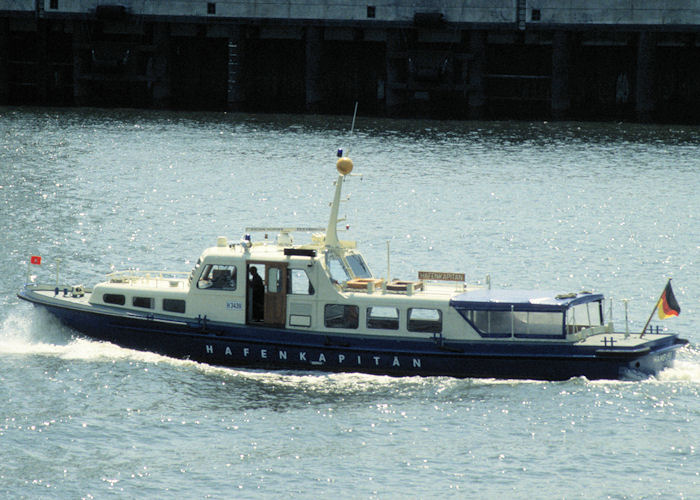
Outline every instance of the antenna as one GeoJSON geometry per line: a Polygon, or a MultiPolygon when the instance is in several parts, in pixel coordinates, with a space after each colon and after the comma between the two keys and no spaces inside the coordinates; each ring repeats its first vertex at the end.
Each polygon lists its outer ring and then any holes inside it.
{"type": "MultiPolygon", "coordinates": [[[[355,101],[353,116],[351,124],[351,128],[349,132],[349,137],[353,135],[355,125],[359,102],[355,101]]],[[[349,153],[351,149],[350,144],[348,144],[346,155],[349,155],[349,153]]]]}
{"type": "Polygon", "coordinates": [[[358,107],[358,101],[356,101],[355,104],[352,122],[351,126],[350,135],[353,133],[355,124],[358,107]]]}

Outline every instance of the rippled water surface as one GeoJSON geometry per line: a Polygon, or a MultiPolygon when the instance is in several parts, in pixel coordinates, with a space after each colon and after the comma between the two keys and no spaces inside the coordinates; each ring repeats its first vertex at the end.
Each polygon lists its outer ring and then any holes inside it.
{"type": "Polygon", "coordinates": [[[353,136],[348,133],[351,117],[325,117],[16,108],[0,108],[0,401],[0,496],[11,498],[239,498],[265,496],[368,498],[694,498],[700,490],[700,355],[697,325],[700,291],[700,127],[562,123],[390,121],[358,119],[353,136]],[[392,378],[363,375],[229,370],[156,356],[79,338],[48,315],[15,298],[26,278],[29,255],[42,255],[42,265],[28,270],[42,282],[55,279],[57,257],[68,282],[92,284],[112,270],[129,268],[189,271],[201,250],[223,235],[237,241],[247,225],[325,225],[333,187],[336,148],[348,149],[359,174],[346,185],[351,198],[343,207],[350,229],[343,239],[356,239],[376,274],[386,275],[386,241],[391,241],[391,274],[409,280],[420,269],[465,272],[469,282],[483,283],[489,274],[494,286],[597,291],[613,298],[613,320],[624,329],[623,299],[629,299],[630,329],[640,331],[667,279],[671,276],[682,314],[661,324],[691,340],[674,367],[646,380],[541,382],[438,378],[392,378]]]}

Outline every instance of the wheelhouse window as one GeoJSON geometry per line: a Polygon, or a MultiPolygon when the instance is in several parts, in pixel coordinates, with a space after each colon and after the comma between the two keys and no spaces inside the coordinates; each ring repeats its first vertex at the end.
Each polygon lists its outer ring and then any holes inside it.
{"type": "Polygon", "coordinates": [[[303,295],[314,295],[314,289],[305,270],[301,269],[288,269],[288,281],[287,292],[288,294],[303,295]]]}
{"type": "Polygon", "coordinates": [[[399,326],[399,312],[397,308],[393,307],[380,306],[378,307],[371,307],[367,308],[367,328],[378,329],[398,330],[399,326]]]}
{"type": "Polygon", "coordinates": [[[353,305],[331,304],[326,304],[324,312],[324,323],[326,327],[333,328],[338,328],[357,329],[359,324],[359,307],[353,305]]]}
{"type": "Polygon", "coordinates": [[[192,281],[197,274],[202,262],[201,258],[198,258],[198,259],[188,278],[188,281],[191,287],[192,281]]]}
{"type": "Polygon", "coordinates": [[[370,271],[360,254],[352,254],[345,257],[353,275],[357,278],[373,278],[370,271]]]}
{"type": "Polygon", "coordinates": [[[331,276],[332,280],[338,283],[344,282],[350,279],[350,276],[347,271],[341,259],[336,255],[330,252],[326,253],[326,264],[331,276]]]}
{"type": "Polygon", "coordinates": [[[237,286],[237,271],[236,266],[215,264],[207,264],[204,269],[198,281],[197,286],[200,289],[215,289],[231,291],[236,290],[237,286]]]}
{"type": "Polygon", "coordinates": [[[134,307],[138,307],[142,308],[153,309],[154,307],[154,299],[151,297],[132,297],[132,303],[134,307]]]}
{"type": "Polygon", "coordinates": [[[120,305],[125,305],[125,296],[121,294],[111,294],[107,293],[103,295],[103,302],[107,304],[120,305]]]}
{"type": "Polygon", "coordinates": [[[165,298],[167,299],[163,299],[163,310],[165,311],[179,313],[185,313],[185,301],[178,299],[169,299],[165,298]]]}
{"type": "Polygon", "coordinates": [[[442,318],[441,311],[436,309],[422,308],[410,308],[408,311],[408,322],[407,327],[409,331],[418,332],[440,333],[442,330],[442,318]]]}

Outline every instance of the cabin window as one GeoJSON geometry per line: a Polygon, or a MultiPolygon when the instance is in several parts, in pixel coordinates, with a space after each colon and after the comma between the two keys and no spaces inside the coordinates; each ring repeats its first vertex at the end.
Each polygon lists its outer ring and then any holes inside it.
{"type": "Polygon", "coordinates": [[[104,294],[103,297],[103,302],[108,304],[121,305],[125,305],[125,296],[121,294],[104,294]]]}
{"type": "Polygon", "coordinates": [[[397,308],[393,307],[380,306],[378,307],[371,307],[367,308],[367,327],[374,329],[381,329],[398,330],[399,326],[399,312],[397,308]]]}
{"type": "Polygon", "coordinates": [[[516,311],[513,312],[514,322],[514,327],[515,335],[523,334],[530,335],[558,336],[562,335],[562,314],[558,312],[554,313],[548,312],[538,312],[516,311]]]}
{"type": "Polygon", "coordinates": [[[185,313],[185,301],[178,299],[169,299],[165,298],[167,299],[163,299],[163,310],[165,311],[179,313],[185,313]]]}
{"type": "Polygon", "coordinates": [[[152,309],[154,308],[154,299],[150,297],[133,297],[132,302],[133,306],[136,307],[152,309]]]}
{"type": "Polygon", "coordinates": [[[196,286],[201,289],[214,289],[232,291],[237,289],[237,271],[236,266],[229,265],[209,264],[205,266],[196,286]]]}
{"type": "Polygon", "coordinates": [[[305,270],[301,269],[288,269],[288,280],[287,293],[298,295],[314,295],[314,289],[305,270]]]}
{"type": "Polygon", "coordinates": [[[268,272],[267,289],[268,293],[280,293],[282,286],[282,282],[280,274],[281,270],[276,267],[270,267],[268,272]]]}
{"type": "Polygon", "coordinates": [[[324,317],[324,323],[326,327],[333,328],[340,328],[357,329],[359,324],[359,310],[358,306],[337,304],[328,304],[325,306],[324,317]]]}
{"type": "Polygon", "coordinates": [[[563,318],[561,312],[508,311],[469,311],[466,318],[478,329],[480,333],[504,336],[562,336],[562,322],[563,318]]]}
{"type": "Polygon", "coordinates": [[[410,308],[408,311],[408,324],[407,326],[409,331],[418,332],[440,333],[442,330],[442,324],[441,311],[436,309],[420,308],[410,308]]]}
{"type": "Polygon", "coordinates": [[[596,301],[577,305],[572,307],[567,310],[566,327],[569,334],[577,332],[583,329],[595,326],[599,326],[603,324],[602,309],[602,305],[600,301],[596,301]]]}
{"type": "Polygon", "coordinates": [[[353,254],[346,257],[347,262],[356,278],[370,278],[372,277],[371,273],[368,268],[361,255],[357,254],[353,254]]]}

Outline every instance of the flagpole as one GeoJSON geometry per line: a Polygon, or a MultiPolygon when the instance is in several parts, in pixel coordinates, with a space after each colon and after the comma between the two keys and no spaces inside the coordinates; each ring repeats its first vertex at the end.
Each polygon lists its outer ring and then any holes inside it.
{"type": "Polygon", "coordinates": [[[667,284],[663,289],[662,292],[657,300],[655,304],[655,306],[650,315],[640,335],[640,338],[642,338],[655,312],[657,311],[659,302],[663,296],[672,278],[669,278],[667,284]]]}

